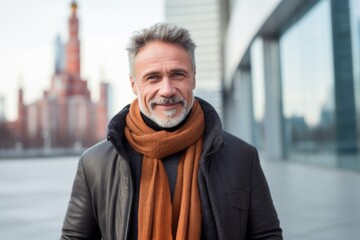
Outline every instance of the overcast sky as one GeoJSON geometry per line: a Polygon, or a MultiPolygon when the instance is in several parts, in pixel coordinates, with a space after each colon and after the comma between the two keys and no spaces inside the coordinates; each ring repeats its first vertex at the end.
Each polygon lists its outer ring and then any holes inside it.
{"type": "MultiPolygon", "coordinates": [[[[17,106],[17,89],[20,83],[23,85],[25,93],[25,102],[30,103],[41,97],[43,90],[49,88],[50,80],[54,70],[54,41],[57,34],[61,35],[64,42],[68,39],[68,28],[67,21],[70,14],[70,8],[71,0],[14,0],[12,1],[0,1],[0,95],[5,97],[6,118],[11,119],[16,118],[17,106]]],[[[128,79],[128,68],[125,47],[129,37],[132,32],[164,20],[164,0],[105,0],[101,1],[95,0],[78,0],[78,15],[80,22],[81,58],[82,77],[87,80],[95,98],[97,97],[96,87],[102,76],[113,85],[113,111],[119,110],[133,98],[128,79]]]]}

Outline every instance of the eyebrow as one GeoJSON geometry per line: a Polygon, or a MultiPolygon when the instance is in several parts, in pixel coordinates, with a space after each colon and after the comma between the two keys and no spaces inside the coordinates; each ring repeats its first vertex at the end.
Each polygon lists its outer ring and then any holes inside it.
{"type": "Polygon", "coordinates": [[[179,72],[180,72],[184,73],[189,74],[189,71],[185,70],[187,69],[181,68],[177,68],[170,70],[170,73],[179,72]]]}
{"type": "Polygon", "coordinates": [[[160,73],[160,71],[152,71],[145,73],[142,77],[142,78],[146,78],[148,76],[155,75],[159,75],[160,73]]]}
{"type": "MultiPolygon", "coordinates": [[[[170,73],[179,72],[185,73],[189,74],[189,70],[188,72],[185,68],[173,68],[175,69],[171,69],[170,72],[170,73]]],[[[145,77],[151,75],[160,75],[162,74],[161,71],[151,71],[146,73],[141,77],[145,77]]]]}
{"type": "Polygon", "coordinates": [[[186,69],[180,68],[176,68],[169,71],[171,72],[175,72],[182,71],[186,72],[186,69]]]}

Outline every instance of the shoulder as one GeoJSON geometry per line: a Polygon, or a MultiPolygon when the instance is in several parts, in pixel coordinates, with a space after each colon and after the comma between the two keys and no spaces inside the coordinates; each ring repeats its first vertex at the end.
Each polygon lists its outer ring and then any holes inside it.
{"type": "Polygon", "coordinates": [[[87,174],[93,174],[98,173],[102,171],[106,171],[107,168],[112,165],[113,162],[116,161],[117,157],[117,153],[116,151],[110,142],[106,140],[103,140],[85,151],[80,158],[80,163],[87,174]]]}
{"type": "Polygon", "coordinates": [[[113,147],[111,143],[112,142],[106,141],[108,140],[104,140],[102,141],[97,143],[86,150],[84,152],[82,155],[82,158],[85,159],[89,159],[89,160],[86,161],[91,161],[90,159],[92,159],[102,156],[105,154],[107,154],[112,151],[113,151],[113,147]]]}
{"type": "Polygon", "coordinates": [[[241,156],[247,158],[253,158],[255,154],[256,156],[257,154],[257,150],[254,146],[239,138],[225,131],[223,131],[223,136],[226,146],[225,144],[224,150],[229,152],[232,153],[236,154],[236,156],[241,156]]]}

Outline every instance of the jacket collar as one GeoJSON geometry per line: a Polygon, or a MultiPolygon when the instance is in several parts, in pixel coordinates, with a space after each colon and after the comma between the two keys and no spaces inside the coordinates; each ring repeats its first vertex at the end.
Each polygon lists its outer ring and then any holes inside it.
{"type": "MultiPolygon", "coordinates": [[[[111,119],[108,125],[107,130],[107,140],[112,142],[113,145],[117,152],[124,157],[126,155],[125,153],[125,149],[124,145],[126,142],[126,138],[124,132],[124,128],[126,124],[126,117],[128,113],[130,108],[130,104],[128,104],[118,113],[111,119]]],[[[126,159],[128,158],[123,158],[126,159]]]]}
{"type": "Polygon", "coordinates": [[[224,145],[223,130],[222,124],[219,116],[215,109],[209,103],[204,100],[200,98],[196,97],[196,98],[199,102],[203,110],[205,118],[204,144],[203,148],[206,153],[208,154],[215,151],[219,149],[224,145]]]}

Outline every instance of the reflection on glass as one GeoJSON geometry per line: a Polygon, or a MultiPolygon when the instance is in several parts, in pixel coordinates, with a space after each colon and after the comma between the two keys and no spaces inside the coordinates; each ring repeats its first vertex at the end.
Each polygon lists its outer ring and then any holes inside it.
{"type": "Polygon", "coordinates": [[[352,37],[353,59],[354,78],[355,96],[356,104],[357,126],[357,135],[358,145],[360,148],[360,1],[358,0],[351,0],[350,3],[351,25],[352,37]]]}
{"type": "Polygon", "coordinates": [[[290,158],[306,158],[308,161],[310,155],[322,153],[330,153],[335,150],[334,113],[334,84],[332,54],[332,44],[330,6],[329,1],[320,1],[310,11],[280,38],[281,64],[282,90],[285,142],[285,149],[290,158]]]}

